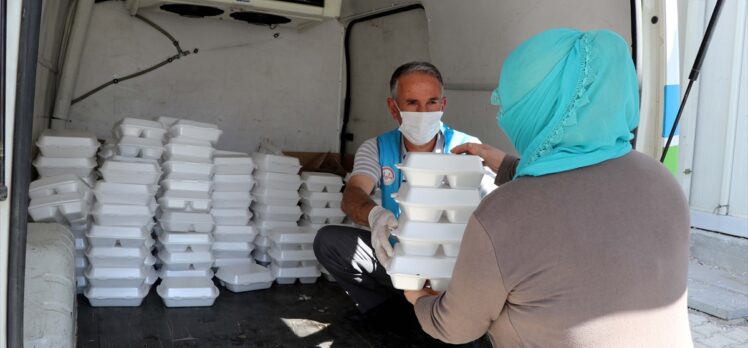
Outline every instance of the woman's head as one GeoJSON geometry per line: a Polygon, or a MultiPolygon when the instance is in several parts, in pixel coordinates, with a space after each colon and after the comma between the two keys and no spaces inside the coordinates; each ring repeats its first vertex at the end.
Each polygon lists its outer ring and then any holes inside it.
{"type": "Polygon", "coordinates": [[[637,127],[639,119],[639,100],[637,79],[627,44],[619,35],[607,30],[584,32],[568,29],[555,29],[538,34],[522,44],[512,52],[504,63],[499,84],[492,97],[492,103],[500,105],[498,122],[522,157],[516,176],[538,176],[570,170],[599,163],[606,160],[623,156],[631,150],[632,130],[637,127]]]}

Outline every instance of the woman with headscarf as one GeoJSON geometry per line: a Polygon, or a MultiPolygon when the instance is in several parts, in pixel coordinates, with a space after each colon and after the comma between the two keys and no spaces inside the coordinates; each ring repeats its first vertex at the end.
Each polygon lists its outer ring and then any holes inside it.
{"type": "Polygon", "coordinates": [[[499,162],[497,181],[509,181],[484,199],[468,222],[450,286],[442,295],[426,290],[406,292],[426,333],[452,344],[472,341],[487,333],[495,347],[691,347],[686,300],[689,228],[688,207],[683,193],[669,172],[655,160],[632,150],[630,143],[639,120],[639,101],[636,75],[625,40],[608,30],[584,32],[560,28],[540,33],[515,49],[506,60],[492,102],[499,105],[498,122],[522,157],[518,160],[486,146],[468,145],[455,151],[482,155],[488,164],[499,162]]]}

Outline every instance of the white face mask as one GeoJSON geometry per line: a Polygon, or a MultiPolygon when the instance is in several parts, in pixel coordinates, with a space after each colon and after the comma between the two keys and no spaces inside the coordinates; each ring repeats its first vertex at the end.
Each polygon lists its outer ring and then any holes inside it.
{"type": "Polygon", "coordinates": [[[399,129],[405,138],[414,145],[424,145],[433,139],[441,129],[441,118],[443,114],[443,111],[426,112],[406,112],[400,111],[402,122],[399,129]]]}

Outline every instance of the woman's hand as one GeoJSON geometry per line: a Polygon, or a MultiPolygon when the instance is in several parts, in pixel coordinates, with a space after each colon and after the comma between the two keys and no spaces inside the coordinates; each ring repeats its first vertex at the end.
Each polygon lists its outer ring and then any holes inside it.
{"type": "Polygon", "coordinates": [[[426,296],[437,296],[441,293],[428,288],[423,288],[423,289],[415,291],[408,290],[404,291],[404,294],[406,298],[411,304],[415,305],[415,304],[419,298],[426,296]]]}
{"type": "Polygon", "coordinates": [[[455,154],[464,154],[475,155],[481,157],[485,166],[495,173],[499,170],[498,169],[506,155],[506,153],[487,144],[469,143],[465,143],[452,149],[451,152],[455,154]]]}

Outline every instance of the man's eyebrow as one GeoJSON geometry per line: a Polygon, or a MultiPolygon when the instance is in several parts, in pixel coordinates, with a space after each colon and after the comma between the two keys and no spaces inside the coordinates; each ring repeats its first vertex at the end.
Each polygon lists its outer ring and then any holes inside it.
{"type": "Polygon", "coordinates": [[[417,103],[419,101],[416,99],[406,99],[406,102],[413,102],[417,103]]]}

